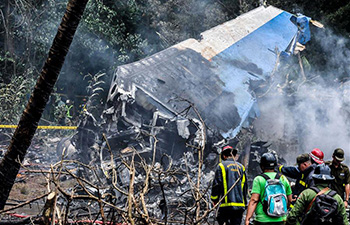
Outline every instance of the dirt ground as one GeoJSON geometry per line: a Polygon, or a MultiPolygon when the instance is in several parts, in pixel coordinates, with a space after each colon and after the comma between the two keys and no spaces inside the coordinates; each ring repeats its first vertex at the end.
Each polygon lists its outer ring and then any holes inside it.
{"type": "MultiPolygon", "coordinates": [[[[14,185],[10,193],[7,203],[8,204],[5,209],[12,207],[11,206],[25,202],[47,193],[47,183],[45,177],[41,174],[28,175],[24,175],[18,174],[17,181],[14,185]]],[[[32,203],[24,207],[16,209],[10,212],[12,213],[30,215],[35,215],[39,214],[44,204],[44,199],[32,203]]]]}
{"type": "MultiPolygon", "coordinates": [[[[48,192],[47,173],[42,173],[41,171],[50,171],[50,164],[54,164],[60,160],[56,153],[57,145],[62,138],[56,137],[43,137],[40,132],[38,133],[34,139],[31,146],[28,150],[23,165],[18,174],[14,185],[11,191],[5,207],[5,210],[14,206],[36,198],[43,195],[48,192]]],[[[13,213],[25,216],[36,215],[40,214],[45,203],[46,198],[42,198],[25,206],[8,212],[7,214],[13,213]]],[[[8,145],[6,144],[0,146],[1,153],[4,154],[8,145]]],[[[60,182],[62,186],[69,187],[69,180],[64,182],[60,182]]]]}

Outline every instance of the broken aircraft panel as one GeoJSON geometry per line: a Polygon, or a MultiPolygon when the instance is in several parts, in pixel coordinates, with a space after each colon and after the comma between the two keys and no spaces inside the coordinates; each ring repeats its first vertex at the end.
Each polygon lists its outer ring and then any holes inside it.
{"type": "MultiPolygon", "coordinates": [[[[259,112],[253,92],[248,85],[250,81],[265,81],[277,65],[279,54],[289,55],[293,51],[299,39],[306,40],[309,35],[308,24],[301,27],[300,22],[308,23],[310,18],[301,16],[297,17],[273,6],[257,8],[232,20],[217,26],[201,34],[202,40],[189,39],[144,59],[130,64],[119,66],[114,74],[110,88],[104,117],[110,122],[114,121],[114,127],[122,119],[127,124],[140,128],[145,125],[152,126],[155,130],[158,123],[165,124],[171,121],[177,121],[177,130],[180,137],[187,139],[191,134],[184,120],[197,117],[192,113],[186,119],[179,114],[189,105],[187,101],[176,101],[175,99],[185,99],[194,104],[209,129],[220,134],[222,138],[232,139],[236,136],[242,127],[248,126],[251,119],[258,116],[259,112]]],[[[119,126],[118,131],[122,130],[119,126]]]]}

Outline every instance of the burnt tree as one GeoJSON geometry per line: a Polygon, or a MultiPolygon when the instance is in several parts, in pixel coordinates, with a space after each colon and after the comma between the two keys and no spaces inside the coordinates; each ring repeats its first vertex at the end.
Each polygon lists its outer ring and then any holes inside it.
{"type": "Polygon", "coordinates": [[[17,128],[15,131],[7,151],[0,164],[0,209],[3,209],[23,160],[26,154],[27,150],[36,131],[40,118],[55,84],[63,64],[74,35],[86,6],[88,0],[70,0],[67,6],[66,11],[63,17],[52,45],[47,59],[42,69],[40,76],[37,81],[36,85],[27,105],[22,115],[17,128]]]}

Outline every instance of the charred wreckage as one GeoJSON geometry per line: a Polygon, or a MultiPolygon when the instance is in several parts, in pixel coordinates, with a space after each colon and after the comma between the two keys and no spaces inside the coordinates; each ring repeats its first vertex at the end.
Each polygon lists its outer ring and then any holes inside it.
{"type": "MultiPolygon", "coordinates": [[[[78,128],[78,132],[73,139],[79,155],[86,158],[86,162],[96,161],[101,164],[101,170],[106,180],[114,187],[113,192],[117,205],[133,204],[129,200],[130,184],[134,185],[134,193],[144,194],[139,201],[147,205],[147,216],[170,221],[186,217],[183,213],[187,214],[189,222],[199,222],[205,214],[198,209],[210,212],[209,195],[208,191],[214,174],[213,170],[219,161],[218,153],[223,145],[228,144],[238,145],[236,137],[242,128],[247,128],[252,120],[260,115],[254,93],[255,85],[267,80],[275,68],[278,60],[284,60],[294,53],[301,46],[310,40],[309,24],[310,18],[301,15],[297,16],[270,6],[266,8],[260,7],[233,20],[220,25],[201,34],[202,40],[189,39],[167,49],[139,61],[118,67],[112,79],[105,109],[102,116],[104,122],[98,125],[94,119],[88,115],[78,128]]],[[[254,163],[258,163],[260,155],[268,150],[265,142],[256,142],[240,148],[240,160],[250,164],[251,172],[256,173],[254,163]]]]}
{"type": "MultiPolygon", "coordinates": [[[[114,215],[112,222],[142,223],[174,223],[189,224],[204,223],[211,214],[215,213],[210,203],[209,192],[214,173],[214,169],[219,160],[218,153],[223,145],[230,144],[237,146],[238,142],[237,136],[243,128],[248,128],[252,120],[260,115],[254,91],[261,82],[265,82],[274,71],[279,61],[287,59],[310,40],[309,18],[302,15],[296,16],[273,6],[257,8],[234,19],[202,33],[201,40],[189,39],[144,59],[130,64],[119,66],[113,76],[105,109],[101,117],[103,122],[98,123],[88,111],[80,123],[76,134],[68,140],[71,146],[60,145],[62,156],[70,155],[72,148],[73,156],[84,164],[75,176],[87,177],[82,188],[71,190],[65,194],[87,195],[96,200],[96,213],[104,222],[114,215]]],[[[269,151],[267,142],[260,141],[239,146],[240,161],[250,168],[250,173],[258,173],[256,166],[262,153],[269,151]]],[[[57,198],[58,204],[72,204],[72,199],[57,198]]],[[[78,210],[76,215],[83,212],[78,210]]]]}
{"type": "MultiPolygon", "coordinates": [[[[197,210],[210,211],[208,192],[214,174],[213,170],[219,161],[218,153],[223,145],[228,144],[237,145],[237,136],[241,129],[249,127],[251,121],[260,115],[254,92],[255,86],[261,82],[265,82],[271,74],[280,60],[285,60],[310,40],[309,18],[301,15],[296,16],[271,6],[266,8],[260,7],[233,20],[220,25],[201,34],[202,40],[189,39],[167,49],[139,61],[118,67],[112,79],[105,109],[102,116],[104,123],[97,125],[92,116],[87,116],[78,129],[78,132],[73,139],[79,155],[86,158],[87,162],[95,161],[101,164],[101,170],[107,180],[113,185],[117,204],[127,204],[131,182],[135,187],[134,191],[145,194],[140,201],[148,205],[148,215],[160,219],[176,220],[192,215],[192,222],[198,222],[205,214],[197,210]],[[135,174],[131,173],[130,162],[136,163],[135,174]],[[149,190],[142,192],[148,184],[149,190]],[[88,157],[86,152],[92,152],[88,157]]],[[[265,142],[261,141],[240,147],[240,158],[246,165],[250,164],[250,173],[258,173],[257,168],[254,164],[258,162],[261,154],[269,150],[265,142]]]]}

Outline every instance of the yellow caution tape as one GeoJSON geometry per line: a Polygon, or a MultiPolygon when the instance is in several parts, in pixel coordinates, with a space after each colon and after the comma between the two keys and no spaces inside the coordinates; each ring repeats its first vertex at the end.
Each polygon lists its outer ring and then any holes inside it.
{"type": "MultiPolygon", "coordinates": [[[[77,129],[77,126],[38,126],[37,129],[64,129],[73,130],[77,129]]],[[[17,128],[17,125],[0,125],[0,128],[17,128]]]]}

